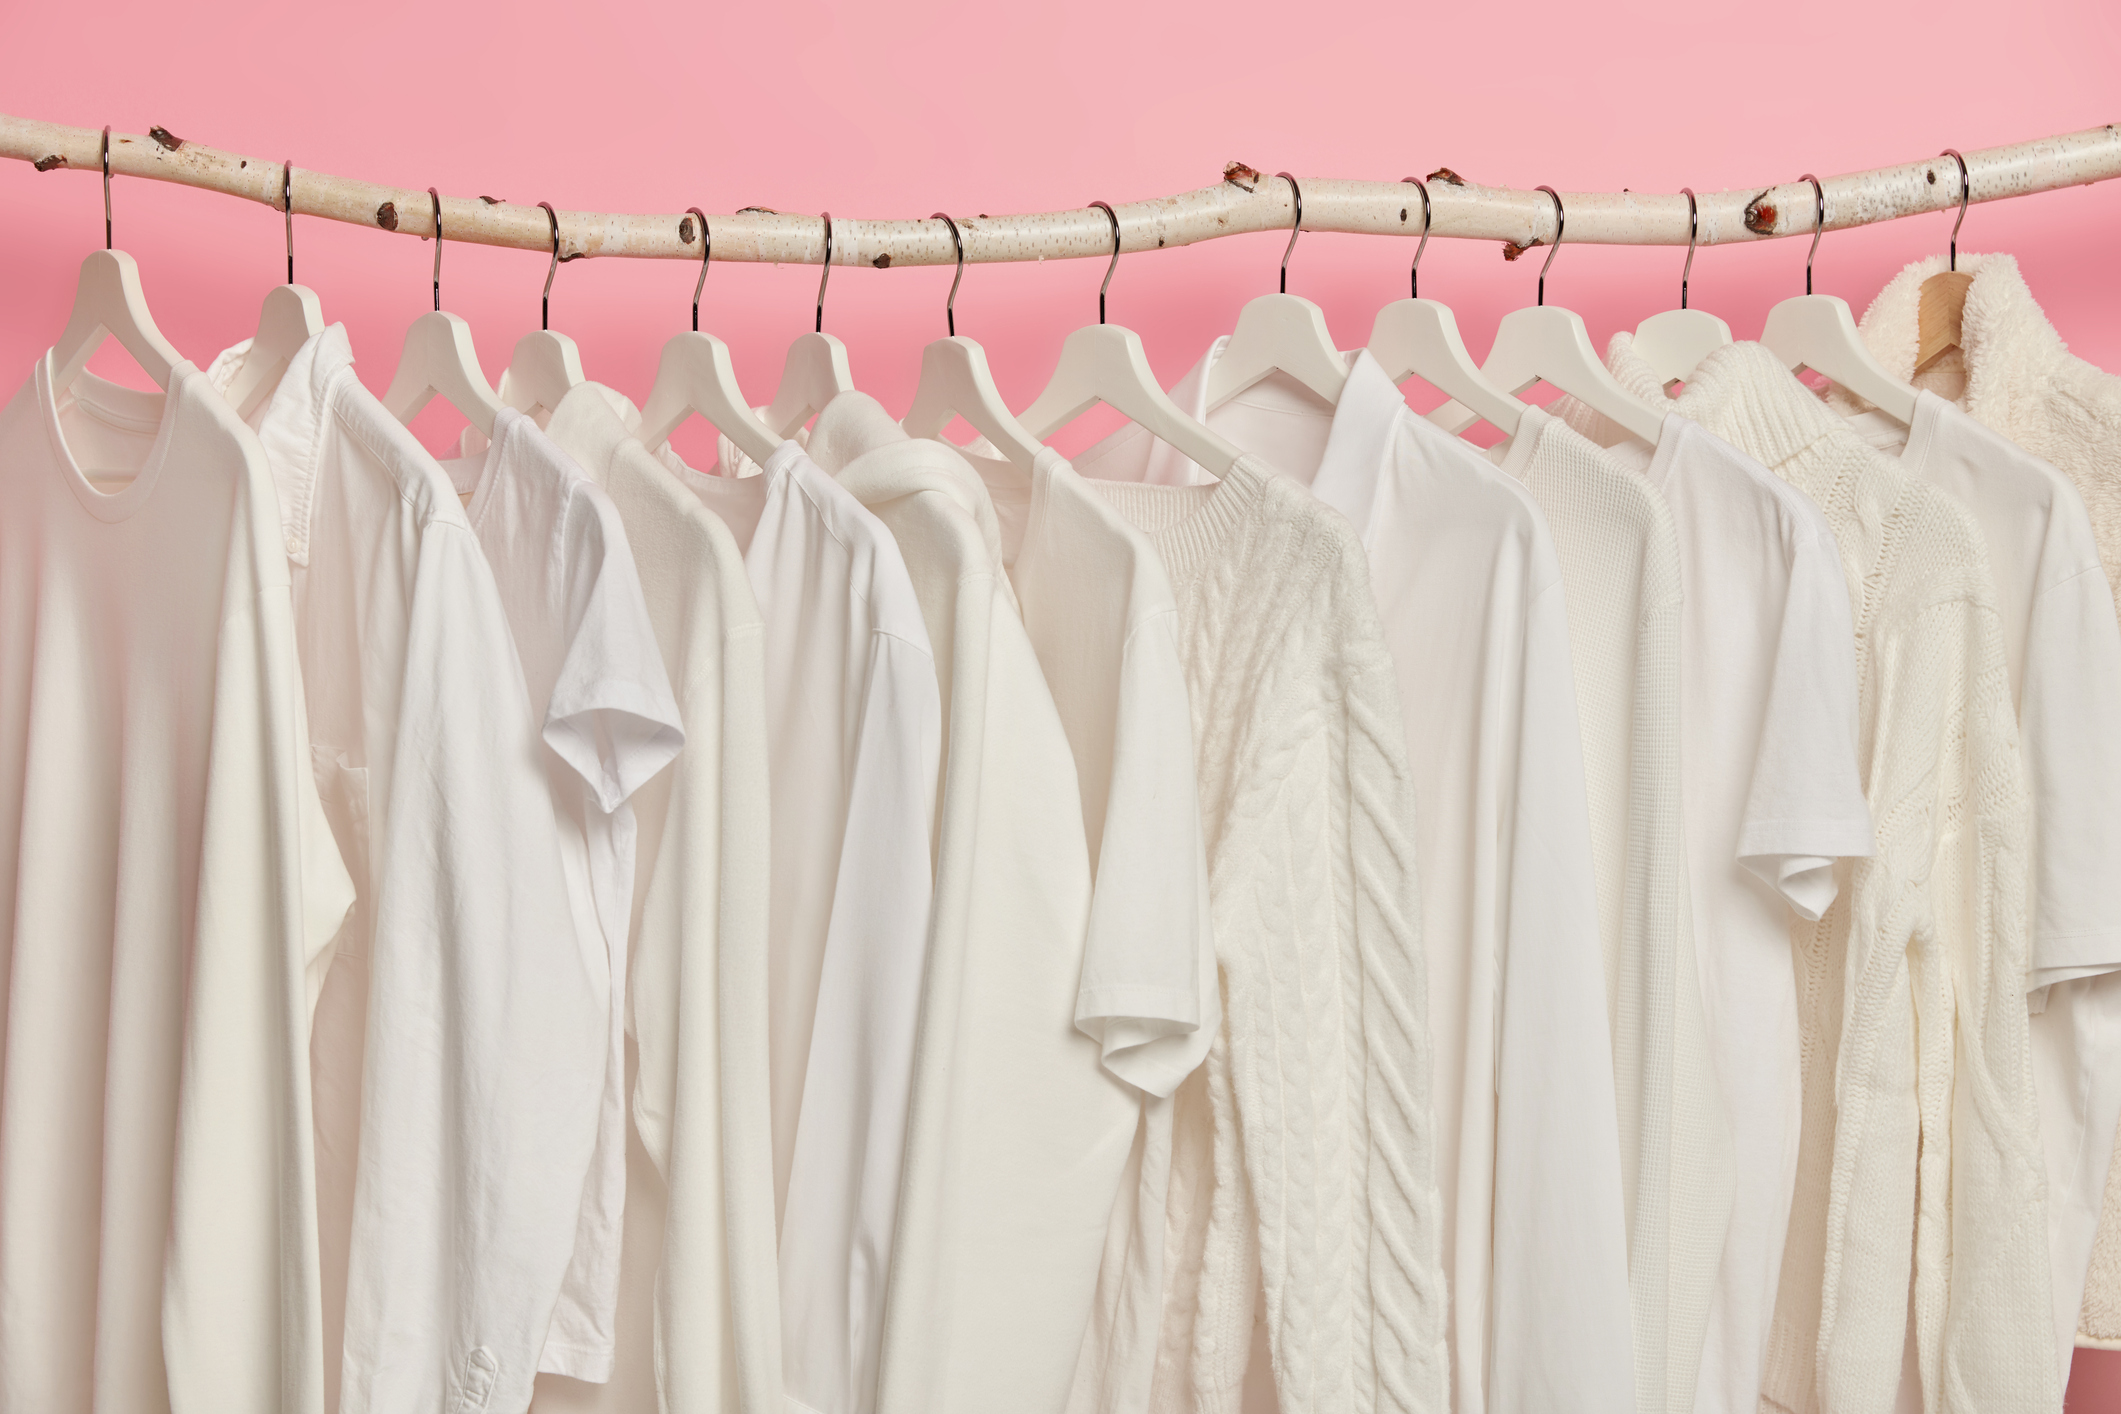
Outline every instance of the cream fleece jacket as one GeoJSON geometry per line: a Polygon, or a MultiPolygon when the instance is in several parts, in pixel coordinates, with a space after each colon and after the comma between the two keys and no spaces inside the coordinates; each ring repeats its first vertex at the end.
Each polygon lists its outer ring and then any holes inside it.
{"type": "Polygon", "coordinates": [[[1344,517],[1247,457],[1212,487],[1092,484],[1157,546],[1176,594],[1194,720],[1198,776],[1225,1015],[1205,1066],[1176,1091],[1163,1327],[1151,1408],[1236,1414],[1261,1291],[1277,1392],[1283,1414],[1442,1410],[1446,1402],[1444,1312],[1432,1151],[1425,989],[1410,786],[1397,692],[1359,541],[1344,517]]]}
{"type": "MultiPolygon", "coordinates": [[[[2025,900],[2029,807],[1995,595],[1980,531],[1961,506],[1910,477],[1865,443],[1758,344],[1739,343],[1709,355],[1673,406],[1805,491],[1834,528],[1856,615],[1860,760],[1877,833],[1876,857],[1845,862],[1846,884],[1824,918],[1792,925],[1802,1018],[1804,1106],[1798,1181],[1764,1376],[1763,1407],[1800,1413],[1862,1414],[1893,1409],[1911,1303],[1925,1410],[2054,1411],[2060,1401],[2050,1318],[2044,1187],[2022,986],[2028,942],[2025,900]]],[[[1615,376],[1646,400],[1663,394],[1640,361],[1619,359],[1615,376]]]]}
{"type": "MultiPolygon", "coordinates": [[[[1912,373],[1919,339],[1919,300],[1922,281],[1948,267],[1940,256],[1906,266],[1875,298],[1860,322],[1864,340],[1889,371],[1954,402],[1980,422],[2063,471],[2076,486],[2090,515],[2103,566],[2121,608],[2121,379],[2072,354],[2033,297],[2013,256],[1961,254],[1959,268],[1973,276],[1962,317],[1962,345],[1919,375],[1912,373]]],[[[2078,1324],[2079,1345],[2121,1350],[2121,1165],[2109,1158],[2103,1204],[2078,1324]]],[[[1831,402],[1848,412],[1867,406],[1836,389],[1831,402]]],[[[2121,1131],[2117,1131],[2108,1153],[2121,1157],[2121,1131]]]]}

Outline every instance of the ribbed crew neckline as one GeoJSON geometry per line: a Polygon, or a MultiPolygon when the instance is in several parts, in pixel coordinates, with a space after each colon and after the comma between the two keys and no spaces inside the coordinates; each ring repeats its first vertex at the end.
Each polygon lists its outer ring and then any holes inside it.
{"type": "Polygon", "coordinates": [[[1156,548],[1174,585],[1197,577],[1209,564],[1230,530],[1255,506],[1273,473],[1246,453],[1214,484],[1202,486],[1168,486],[1089,479],[1089,483],[1127,521],[1148,536],[1156,548]]]}

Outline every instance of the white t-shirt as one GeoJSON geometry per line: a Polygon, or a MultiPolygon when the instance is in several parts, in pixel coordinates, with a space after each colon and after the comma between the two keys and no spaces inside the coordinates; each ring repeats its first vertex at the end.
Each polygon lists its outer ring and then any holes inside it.
{"type": "MultiPolygon", "coordinates": [[[[1079,1023],[1091,912],[1091,872],[1073,755],[1004,570],[999,525],[980,478],[956,451],[938,441],[909,438],[873,399],[851,392],[821,411],[808,442],[810,454],[887,524],[904,553],[946,681],[946,748],[940,783],[936,896],[879,1387],[879,1409],[936,1414],[1009,1408],[1058,1411],[1065,1398],[1091,1305],[1107,1219],[1138,1121],[1139,1093],[1101,1065],[1099,1038],[1079,1023]]],[[[1175,979],[1157,975],[1146,958],[1092,996],[1092,1007],[1149,1039],[1198,1020],[1198,958],[1188,949],[1175,979]]]]}
{"type": "Polygon", "coordinates": [[[932,845],[942,729],[938,674],[919,600],[892,534],[852,495],[788,441],[755,474],[733,478],[683,470],[681,478],[729,527],[741,547],[763,621],[771,799],[771,862],[769,1011],[773,1146],[780,1238],[783,1367],[790,1406],[825,1414],[863,1414],[874,1406],[884,1300],[893,1244],[933,882],[932,845]]]}
{"type": "MultiPolygon", "coordinates": [[[[1529,493],[1463,442],[1413,414],[1374,359],[1357,354],[1337,406],[1329,407],[1289,380],[1272,375],[1212,412],[1205,410],[1205,376],[1227,341],[1220,339],[1172,395],[1212,427],[1346,515],[1361,536],[1399,686],[1412,777],[1428,986],[1443,1267],[1451,1285],[1448,1337],[1457,1414],[1529,1414],[1557,1403],[1614,1414],[1634,1410],[1625,1226],[1597,901],[1564,598],[1550,534],[1529,493]]],[[[1079,459],[1109,476],[1206,482],[1200,469],[1131,426],[1079,459]]]]}
{"type": "Polygon", "coordinates": [[[1548,519],[1565,585],[1606,963],[1630,1256],[1638,1408],[1646,1412],[1692,1410],[1710,1299],[1727,1233],[1734,1181],[1729,1123],[1714,1075],[1697,972],[1687,854],[1681,680],[1683,582],[1677,528],[1660,492],[1558,419],[1531,407],[1513,439],[1492,452],[1499,466],[1526,484],[1548,519]]]}
{"type": "Polygon", "coordinates": [[[1754,1414],[1794,1189],[1802,1107],[1798,1002],[1789,941],[1790,915],[1819,920],[1837,893],[1833,861],[1873,854],[1870,816],[1858,767],[1854,631],[1845,578],[1832,532],[1811,500],[1757,462],[1678,414],[1667,414],[1655,449],[1633,439],[1616,440],[1607,451],[1661,492],[1677,530],[1684,600],[1681,624],[1682,774],[1695,947],[1710,1049],[1732,1134],[1735,1177],[1730,1223],[1709,1305],[1695,1407],[1705,1414],[1754,1414]]]}
{"type": "Polygon", "coordinates": [[[639,1062],[630,1091],[637,1142],[630,1144],[615,1367],[610,1381],[595,1385],[546,1376],[538,1383],[533,1414],[653,1414],[660,1409],[783,1414],[767,1037],[768,784],[762,626],[739,546],[726,526],[631,434],[639,414],[620,394],[591,382],[571,391],[554,411],[546,431],[609,494],[624,523],[687,735],[685,751],[635,796],[639,841],[628,1014],[639,1062]]]}
{"type": "Polygon", "coordinates": [[[1874,446],[1899,456],[1899,465],[1966,506],[1980,526],[1992,566],[2033,808],[2032,949],[2028,989],[2035,989],[2030,1032],[2048,1184],[2048,1222],[2062,1378],[2066,1384],[2121,1101],[2121,964],[2121,634],[2082,495],[2064,474],[1933,393],[1922,391],[1911,427],[1875,411],[1855,416],[1850,424],[1874,446]]]}
{"type": "Polygon", "coordinates": [[[318,1414],[324,1401],[308,1055],[310,1014],[353,893],[314,788],[285,552],[270,468],[256,439],[188,362],[174,369],[166,395],[119,388],[85,373],[56,391],[48,353],[0,413],[0,1132],[0,1406],[27,1411],[215,1409],[242,1414],[318,1414]]]}
{"type": "MultiPolygon", "coordinates": [[[[328,1386],[344,1411],[444,1406],[463,1386],[474,1347],[488,1349],[502,1399],[525,1397],[568,1254],[599,1103],[609,1020],[586,980],[568,903],[537,731],[507,617],[483,552],[442,468],[359,382],[343,326],[333,325],[301,346],[252,416],[278,486],[318,788],[356,885],[357,902],[320,998],[312,1045],[328,1386]]],[[[225,388],[249,343],[221,354],[208,377],[225,388]]]]}
{"type": "Polygon", "coordinates": [[[575,1250],[545,1341],[538,1369],[593,1381],[610,1377],[625,1195],[626,1097],[623,1042],[627,946],[634,891],[636,826],[629,800],[682,748],[683,730],[622,524],[610,498],[526,416],[504,408],[483,455],[447,464],[453,478],[472,495],[466,510],[492,568],[521,659],[532,708],[549,751],[544,757],[578,933],[600,975],[594,987],[608,1021],[595,1147],[583,1191],[575,1250]]]}

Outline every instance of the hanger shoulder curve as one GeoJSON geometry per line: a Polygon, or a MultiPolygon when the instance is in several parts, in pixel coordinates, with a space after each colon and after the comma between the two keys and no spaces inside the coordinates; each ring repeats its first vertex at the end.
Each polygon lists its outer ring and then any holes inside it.
{"type": "Polygon", "coordinates": [[[293,357],[308,340],[324,330],[321,304],[314,292],[301,285],[278,285],[269,290],[262,304],[258,327],[231,380],[226,393],[227,400],[246,420],[270,394],[293,357]]]}
{"type": "Polygon", "coordinates": [[[1437,301],[1411,298],[1392,301],[1380,310],[1375,320],[1367,347],[1394,385],[1416,376],[1507,436],[1515,435],[1526,405],[1496,386],[1480,371],[1465,347],[1452,310],[1437,301]]]}
{"type": "Polygon", "coordinates": [[[1166,442],[1219,479],[1241,455],[1239,449],[1211,429],[1187,416],[1156,381],[1137,334],[1118,325],[1102,324],[1082,327],[1067,336],[1054,372],[1044,390],[1018,419],[1032,436],[1042,441],[1100,401],[1166,442]]]}
{"type": "Polygon", "coordinates": [[[1655,444],[1663,426],[1663,413],[1647,404],[1621,386],[1597,356],[1581,317],[1559,306],[1535,306],[1512,311],[1503,317],[1483,371],[1493,383],[1514,395],[1542,381],[1579,400],[1645,442],[1655,444]]]}
{"type": "Polygon", "coordinates": [[[995,385],[983,348],[964,336],[948,336],[924,347],[919,379],[911,406],[900,426],[914,438],[938,439],[954,417],[961,417],[1016,466],[1027,471],[1044,446],[1012,415],[995,385]]]}
{"type": "Polygon", "coordinates": [[[570,337],[545,329],[524,334],[515,346],[501,386],[500,400],[519,411],[532,414],[541,408],[548,416],[567,393],[586,380],[577,345],[570,337]]]}
{"type": "Polygon", "coordinates": [[[705,417],[746,456],[763,465],[782,441],[760,420],[743,398],[726,345],[714,336],[691,330],[674,335],[664,346],[650,395],[642,411],[640,441],[651,450],[664,446],[678,426],[695,412],[705,417]]]}
{"type": "Polygon", "coordinates": [[[1784,299],[1770,310],[1759,341],[1794,371],[1807,367],[1906,424],[1912,423],[1917,400],[1916,390],[1887,371],[1866,346],[1847,303],[1837,296],[1813,294],[1784,299]]]}
{"type": "Polygon", "coordinates": [[[417,318],[407,331],[397,368],[382,400],[387,410],[402,423],[409,423],[437,394],[458,410],[481,433],[490,437],[503,405],[482,372],[467,322],[453,314],[434,310],[417,318]]]}
{"type": "Polygon", "coordinates": [[[1720,318],[1703,310],[1683,308],[1652,314],[1634,329],[1633,350],[1656,374],[1662,386],[1685,381],[1711,352],[1734,341],[1728,324],[1720,318]]]}
{"type": "Polygon", "coordinates": [[[818,332],[801,334],[790,345],[775,396],[764,415],[764,424],[780,438],[790,436],[824,408],[837,394],[855,390],[845,345],[834,336],[818,332]]]}
{"type": "Polygon", "coordinates": [[[128,252],[106,249],[91,252],[82,263],[70,319],[53,347],[54,392],[70,387],[106,335],[116,338],[156,385],[166,390],[183,357],[159,331],[147,303],[136,263],[128,252]]]}
{"type": "Polygon", "coordinates": [[[1212,411],[1276,371],[1290,377],[1329,405],[1336,405],[1347,378],[1347,365],[1332,337],[1319,306],[1301,297],[1278,293],[1260,296],[1245,303],[1228,343],[1209,371],[1205,405],[1212,411]]]}

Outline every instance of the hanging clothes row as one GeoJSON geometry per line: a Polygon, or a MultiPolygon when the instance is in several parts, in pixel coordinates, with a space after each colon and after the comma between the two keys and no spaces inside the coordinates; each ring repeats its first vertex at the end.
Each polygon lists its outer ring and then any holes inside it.
{"type": "Polygon", "coordinates": [[[1286,283],[1303,199],[1281,276],[1167,393],[1131,332],[1103,319],[1068,336],[1046,390],[1012,413],[971,339],[937,340],[903,421],[854,387],[846,349],[819,327],[793,345],[774,401],[753,407],[698,317],[701,286],[643,404],[586,378],[572,341],[541,328],[491,386],[437,289],[379,399],[307,290],[274,289],[255,337],[197,369],[157,334],[129,256],[90,255],[70,323],[0,415],[0,1406],[42,1410],[935,1412],[1208,1410],[1650,1414],[2058,1408],[2076,1343],[2121,1343],[2121,988],[2121,738],[2121,380],[2068,356],[2006,255],[1911,265],[1865,314],[1811,293],[1777,306],[1755,344],[1682,301],[1596,354],[1579,317],[1543,300],[1566,211],[1537,287],[1476,366],[1447,307],[1412,288],[1350,353],[1286,283]],[[1046,443],[1097,402],[1129,421],[1071,461],[1046,443]],[[438,394],[471,425],[437,457],[405,425],[438,394]],[[109,333],[162,390],[130,390],[84,371],[109,333]],[[694,413],[721,433],[704,471],[668,444],[694,413]],[[1448,399],[1415,413],[1410,378],[1448,399]]]}

